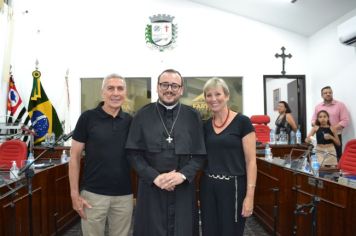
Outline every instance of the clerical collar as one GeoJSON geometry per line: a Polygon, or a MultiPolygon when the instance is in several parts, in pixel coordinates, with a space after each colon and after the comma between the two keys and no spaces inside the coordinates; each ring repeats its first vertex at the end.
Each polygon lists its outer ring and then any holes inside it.
{"type": "Polygon", "coordinates": [[[169,106],[168,106],[164,104],[159,100],[158,99],[158,103],[165,107],[167,110],[170,110],[177,106],[179,102],[176,103],[176,104],[169,106]]]}

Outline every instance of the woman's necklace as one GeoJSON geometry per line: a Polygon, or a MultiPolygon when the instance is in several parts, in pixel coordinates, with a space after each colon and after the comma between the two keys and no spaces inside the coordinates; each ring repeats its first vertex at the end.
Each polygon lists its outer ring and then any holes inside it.
{"type": "Polygon", "coordinates": [[[228,109],[228,113],[225,120],[224,121],[221,125],[217,125],[215,122],[215,116],[213,116],[213,126],[217,128],[221,128],[225,125],[228,120],[230,112],[230,109],[228,109]]]}
{"type": "Polygon", "coordinates": [[[172,126],[169,132],[164,122],[160,112],[157,104],[159,102],[156,102],[156,108],[161,122],[166,133],[168,137],[166,139],[167,142],[170,143],[174,140],[173,139],[171,136],[173,130],[180,113],[181,107],[181,103],[179,103],[178,111],[175,119],[173,122],[172,126]]]}

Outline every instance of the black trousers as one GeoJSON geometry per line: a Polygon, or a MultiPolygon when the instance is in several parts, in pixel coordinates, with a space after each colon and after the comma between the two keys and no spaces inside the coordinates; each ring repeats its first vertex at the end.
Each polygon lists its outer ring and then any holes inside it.
{"type": "Polygon", "coordinates": [[[237,177],[237,195],[236,194],[235,179],[225,180],[216,179],[203,175],[202,177],[200,193],[201,206],[202,236],[238,236],[243,235],[246,218],[242,217],[241,213],[242,211],[242,203],[246,194],[246,177],[237,177]],[[235,197],[237,196],[237,210],[235,207],[236,202],[235,197]],[[237,222],[235,222],[235,216],[237,216],[237,222]]]}
{"type": "Polygon", "coordinates": [[[338,162],[340,160],[342,153],[342,135],[340,134],[338,135],[340,142],[340,146],[334,145],[336,150],[337,158],[338,162]]]}

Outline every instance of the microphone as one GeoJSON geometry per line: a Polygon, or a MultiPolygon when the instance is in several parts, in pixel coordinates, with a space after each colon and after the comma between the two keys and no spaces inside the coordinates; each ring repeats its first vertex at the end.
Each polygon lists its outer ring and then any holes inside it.
{"type": "Polygon", "coordinates": [[[61,134],[58,138],[57,140],[59,141],[62,140],[65,135],[66,134],[61,134]]]}
{"type": "Polygon", "coordinates": [[[37,135],[35,131],[34,131],[30,128],[26,126],[22,126],[21,129],[23,131],[28,134],[35,136],[37,135]]]}
{"type": "Polygon", "coordinates": [[[63,136],[63,140],[66,141],[72,137],[73,136],[73,132],[75,131],[72,131],[66,135],[63,136]]]}
{"type": "Polygon", "coordinates": [[[312,144],[308,144],[307,146],[307,150],[306,148],[304,155],[303,153],[303,158],[305,156],[306,157],[313,151],[314,147],[314,145],[312,144]]]}

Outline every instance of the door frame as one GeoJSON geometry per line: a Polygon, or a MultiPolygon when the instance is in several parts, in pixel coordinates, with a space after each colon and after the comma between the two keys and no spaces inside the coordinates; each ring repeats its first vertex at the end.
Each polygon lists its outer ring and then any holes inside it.
{"type": "Polygon", "coordinates": [[[267,98],[266,83],[267,79],[295,79],[297,80],[298,90],[297,95],[298,93],[298,110],[299,112],[298,117],[298,121],[296,121],[300,126],[300,130],[302,134],[302,143],[307,135],[306,123],[307,125],[306,114],[306,86],[305,75],[263,75],[264,103],[264,114],[267,115],[267,98]]]}

